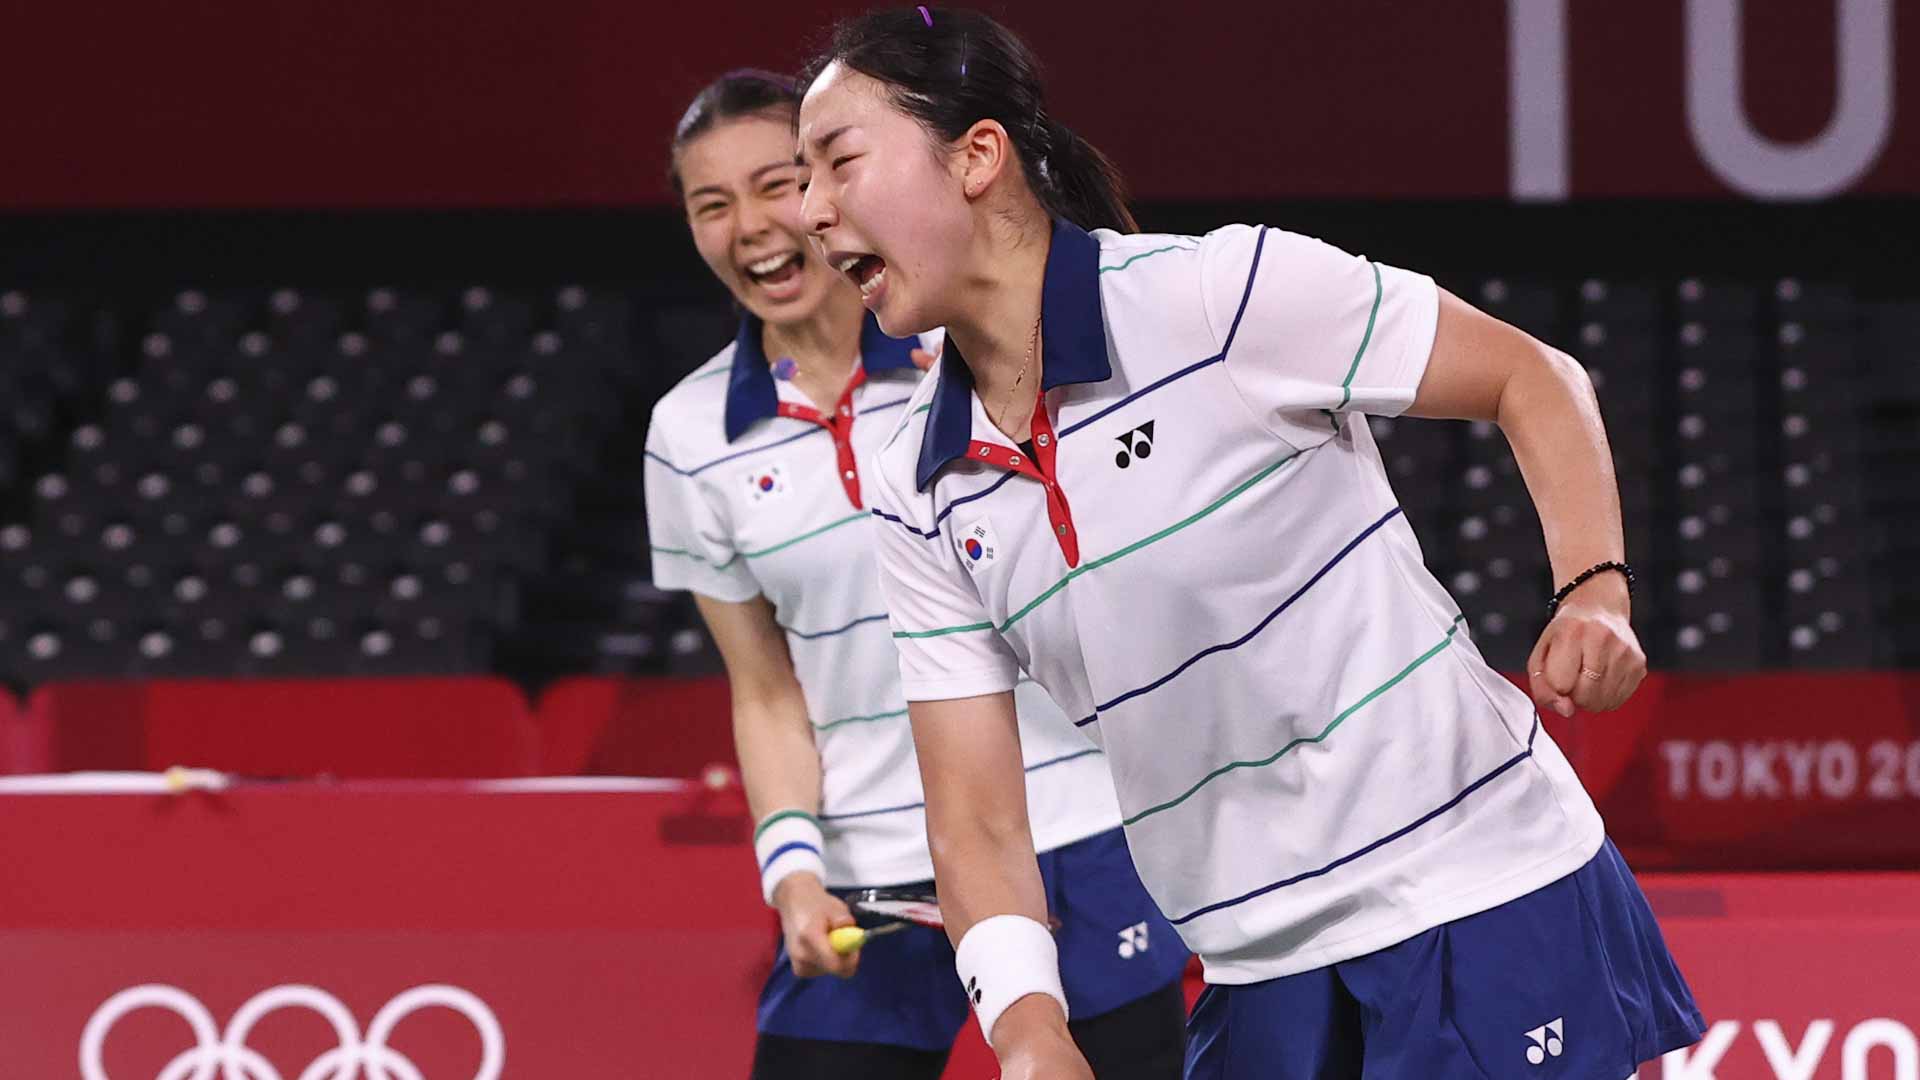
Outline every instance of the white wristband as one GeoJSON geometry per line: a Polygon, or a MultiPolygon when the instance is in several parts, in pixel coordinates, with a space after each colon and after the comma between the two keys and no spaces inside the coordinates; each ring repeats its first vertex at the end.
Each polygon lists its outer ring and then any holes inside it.
{"type": "Polygon", "coordinates": [[[754,839],[756,859],[760,869],[763,899],[771,907],[775,888],[787,876],[796,872],[813,872],[824,884],[823,837],[817,818],[801,810],[785,810],[768,815],[756,828],[754,839]]]}
{"type": "Polygon", "coordinates": [[[1051,932],[1042,924],[1023,915],[994,915],[973,925],[963,937],[956,951],[956,970],[976,1013],[983,1033],[991,1046],[993,1027],[1002,1013],[1019,999],[1035,993],[1052,996],[1066,1013],[1067,1005],[1058,966],[1057,946],[1051,932]]]}

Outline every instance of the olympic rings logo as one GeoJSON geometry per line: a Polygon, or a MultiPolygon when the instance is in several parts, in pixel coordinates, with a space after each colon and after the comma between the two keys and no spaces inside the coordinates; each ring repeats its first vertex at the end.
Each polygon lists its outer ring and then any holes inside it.
{"type": "Polygon", "coordinates": [[[386,1044],[398,1021],[421,1008],[444,1007],[460,1013],[472,1023],[481,1041],[482,1060],[473,1080],[498,1080],[504,1063],[504,1033],[494,1013],[475,994],[451,985],[422,985],[399,994],[378,1011],[363,1037],[351,1012],[334,996],[313,986],[285,985],[266,990],[242,1004],[221,1034],[209,1010],[191,994],[169,985],[146,984],[118,992],[101,1005],[86,1024],[79,1049],[82,1080],[110,1080],[103,1064],[104,1044],[111,1029],[127,1014],[143,1008],[168,1009],[186,1021],[197,1043],[178,1055],[161,1070],[155,1080],[284,1080],[280,1072],[245,1041],[260,1018],[284,1008],[309,1008],[332,1025],[340,1045],[322,1054],[297,1075],[298,1080],[356,1080],[364,1070],[366,1080],[427,1080],[412,1061],[386,1044]]]}

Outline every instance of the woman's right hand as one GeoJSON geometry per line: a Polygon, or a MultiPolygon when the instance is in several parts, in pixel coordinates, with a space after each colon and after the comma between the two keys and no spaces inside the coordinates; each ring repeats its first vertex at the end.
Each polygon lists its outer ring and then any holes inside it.
{"type": "Polygon", "coordinates": [[[818,878],[810,872],[791,873],[777,884],[773,899],[781,921],[785,945],[793,973],[800,978],[811,978],[826,974],[848,979],[858,970],[859,952],[841,955],[830,946],[829,932],[840,927],[855,925],[855,919],[845,903],[827,891],[818,878]]]}

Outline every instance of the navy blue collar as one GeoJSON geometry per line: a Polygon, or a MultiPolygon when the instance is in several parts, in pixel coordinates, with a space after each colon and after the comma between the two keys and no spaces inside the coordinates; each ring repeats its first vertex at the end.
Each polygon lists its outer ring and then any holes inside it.
{"type": "MultiPolygon", "coordinates": [[[[763,322],[750,314],[744,314],[737,333],[724,415],[724,430],[729,442],[736,440],[757,422],[777,415],[778,396],[775,384],[762,344],[763,322]]],[[[871,313],[865,313],[860,341],[861,361],[868,373],[912,367],[911,351],[920,344],[917,338],[896,339],[889,336],[880,329],[871,313]]]]}
{"type": "MultiPolygon", "coordinates": [[[[1062,385],[1106,381],[1112,374],[1100,297],[1098,272],[1099,244],[1089,233],[1062,219],[1055,219],[1043,284],[1041,320],[1044,344],[1042,388],[1050,390],[1062,385]]],[[[944,465],[967,454],[971,440],[974,379],[950,334],[945,345],[916,472],[916,487],[924,492],[944,465]]]]}

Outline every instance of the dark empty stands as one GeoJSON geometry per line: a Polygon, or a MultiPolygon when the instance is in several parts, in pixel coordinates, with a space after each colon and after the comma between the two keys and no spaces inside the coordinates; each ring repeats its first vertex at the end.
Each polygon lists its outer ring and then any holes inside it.
{"type": "MultiPolygon", "coordinates": [[[[717,664],[689,599],[651,586],[639,456],[651,402],[732,335],[727,307],[598,286],[470,286],[455,288],[183,289],[146,301],[0,287],[0,679],[18,686],[72,678],[502,672],[536,684],[564,674],[707,673],[717,664]]],[[[1575,356],[1587,367],[1608,425],[1632,560],[1642,572],[1635,621],[1655,664],[1700,671],[1779,666],[1836,668],[1920,663],[1920,622],[1899,616],[1920,606],[1920,544],[1911,528],[1920,499],[1920,303],[1862,299],[1831,281],[1678,276],[1565,280],[1489,275],[1448,282],[1453,291],[1575,356]]],[[[1541,628],[1553,583],[1537,517],[1507,441],[1494,425],[1374,418],[1369,430],[1430,565],[1463,606],[1476,644],[1497,667],[1520,671],[1541,628]]]]}
{"type": "MultiPolygon", "coordinates": [[[[19,682],[111,675],[429,673],[485,670],[497,640],[516,626],[518,582],[547,569],[548,543],[621,407],[618,387],[631,382],[627,300],[573,286],[535,297],[509,296],[475,286],[449,296],[381,287],[348,298],[282,289],[261,296],[185,289],[142,318],[134,369],[91,385],[96,408],[64,434],[66,445],[32,481],[20,519],[1,527],[8,631],[0,636],[0,672],[19,682]]],[[[8,364],[34,362],[38,339],[15,332],[8,364]]]]}

